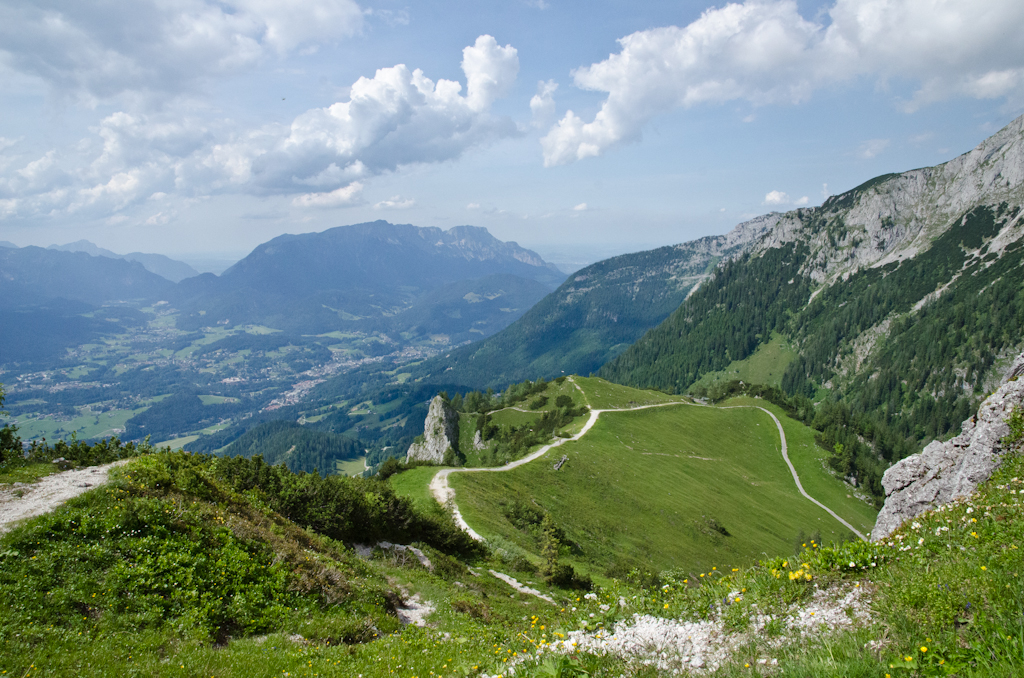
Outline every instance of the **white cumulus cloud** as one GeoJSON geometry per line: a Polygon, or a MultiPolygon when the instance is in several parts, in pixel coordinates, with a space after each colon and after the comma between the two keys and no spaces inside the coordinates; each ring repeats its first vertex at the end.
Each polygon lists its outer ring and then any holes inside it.
{"type": "Polygon", "coordinates": [[[253,66],[268,54],[282,54],[307,43],[333,41],[353,34],[361,29],[363,13],[354,0],[305,0],[296,3],[277,0],[113,0],[106,2],[82,2],[78,0],[5,0],[0,6],[0,60],[12,69],[48,82],[55,94],[101,100],[125,93],[172,94],[191,89],[206,78],[253,66]]]}
{"type": "Polygon", "coordinates": [[[773,190],[766,194],[764,199],[763,204],[771,206],[778,206],[789,205],[804,206],[809,204],[809,196],[804,196],[794,200],[786,193],[781,191],[773,190]]]}
{"type": "Polygon", "coordinates": [[[374,209],[408,209],[416,205],[416,201],[413,199],[403,199],[401,196],[397,195],[379,202],[374,205],[374,209]]]}
{"type": "Polygon", "coordinates": [[[363,186],[362,182],[353,182],[348,185],[329,192],[304,194],[293,199],[293,205],[300,207],[311,207],[326,208],[355,205],[359,203],[363,186]]]}
{"type": "Polygon", "coordinates": [[[559,85],[553,80],[538,82],[537,92],[530,100],[530,106],[534,126],[541,127],[551,124],[555,116],[555,104],[553,96],[559,85]]]}
{"type": "Polygon", "coordinates": [[[350,100],[307,111],[293,121],[285,137],[269,148],[259,143],[238,150],[249,155],[254,181],[266,191],[291,192],[293,185],[320,181],[327,171],[381,173],[407,164],[437,162],[456,158],[469,148],[495,139],[519,134],[514,123],[509,119],[491,116],[490,105],[513,85],[519,68],[517,52],[510,44],[500,48],[493,37],[485,34],[464,50],[462,66],[467,79],[465,96],[459,82],[442,79],[434,82],[418,69],[412,70],[403,64],[377,70],[373,78],[362,77],[350,87],[350,100]]]}
{"type": "Polygon", "coordinates": [[[561,165],[601,154],[610,147],[639,139],[644,125],[654,116],[676,108],[743,100],[756,106],[806,101],[816,89],[866,75],[884,82],[897,79],[915,83],[915,92],[899,105],[908,110],[954,96],[981,98],[1015,97],[1024,100],[1024,2],[1012,0],[839,0],[828,10],[826,22],[802,17],[795,0],[751,0],[705,11],[699,19],[684,27],[668,26],[637,32],[620,39],[621,52],[573,73],[576,87],[608,94],[592,121],[585,121],[570,109],[541,141],[545,166],[561,165]]]}
{"type": "MultiPolygon", "coordinates": [[[[73,147],[32,157],[4,154],[0,174],[0,198],[5,216],[34,216],[87,209],[114,211],[158,193],[190,198],[217,193],[297,195],[292,204],[301,207],[334,207],[357,203],[364,183],[374,176],[411,164],[440,162],[457,158],[469,148],[521,133],[511,119],[492,114],[492,104],[512,88],[520,65],[515,47],[498,45],[492,36],[483,35],[463,51],[462,65],[467,84],[443,79],[432,81],[421,71],[402,64],[377,70],[373,77],[360,77],[350,88],[347,100],[301,113],[289,124],[271,124],[253,129],[240,129],[232,120],[195,118],[185,104],[171,104],[158,113],[116,112],[105,117],[91,130],[92,134],[73,147]]],[[[400,200],[387,208],[409,206],[400,200]]]]}

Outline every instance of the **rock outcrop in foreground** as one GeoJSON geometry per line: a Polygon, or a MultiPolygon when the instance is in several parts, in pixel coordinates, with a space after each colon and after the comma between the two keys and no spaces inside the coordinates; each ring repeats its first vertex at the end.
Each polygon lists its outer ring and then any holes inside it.
{"type": "Polygon", "coordinates": [[[905,458],[888,469],[881,480],[887,497],[871,535],[873,541],[886,537],[904,521],[921,513],[973,493],[979,484],[987,480],[999,464],[1004,451],[1001,440],[1010,433],[1006,420],[1015,408],[1024,407],[1024,352],[1015,361],[998,390],[983,402],[976,416],[963,422],[961,434],[946,442],[932,441],[921,453],[905,458]]]}
{"type": "Polygon", "coordinates": [[[458,450],[458,440],[459,436],[458,421],[458,413],[439,395],[433,398],[430,405],[424,428],[424,442],[410,445],[407,455],[407,462],[422,460],[440,464],[444,462],[445,454],[450,450],[455,454],[458,450]]]}

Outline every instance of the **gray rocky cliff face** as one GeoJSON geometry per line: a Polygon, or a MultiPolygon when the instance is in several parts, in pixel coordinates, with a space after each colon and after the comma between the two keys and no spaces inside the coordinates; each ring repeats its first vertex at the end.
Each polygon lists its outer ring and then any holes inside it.
{"type": "Polygon", "coordinates": [[[407,453],[407,461],[415,461],[419,460],[437,463],[442,463],[446,452],[450,449],[457,452],[459,434],[458,421],[458,413],[438,395],[431,402],[425,422],[424,431],[424,441],[420,443],[412,443],[407,453]]]}
{"type": "MultiPolygon", "coordinates": [[[[879,178],[842,194],[832,196],[819,208],[798,209],[784,214],[766,215],[736,227],[727,237],[758,241],[744,244],[743,251],[750,250],[755,254],[795,241],[806,244],[811,253],[801,272],[819,284],[829,286],[861,269],[880,266],[912,258],[930,247],[933,240],[951,227],[968,211],[977,206],[995,206],[1004,201],[1011,206],[1024,204],[1024,116],[1021,116],[968,152],[943,164],[879,178]],[[823,223],[837,224],[842,222],[842,229],[821,227],[823,223]]],[[[1015,241],[1021,237],[1023,214],[1007,225],[998,240],[1015,241]]]]}
{"type": "Polygon", "coordinates": [[[945,442],[933,441],[919,454],[905,458],[888,469],[881,480],[887,497],[871,535],[872,540],[884,538],[900,526],[902,522],[921,513],[970,494],[998,468],[1003,452],[1001,440],[1010,432],[1006,420],[1015,408],[1024,407],[1024,352],[1015,361],[998,390],[983,402],[976,416],[964,422],[961,434],[945,442]]]}

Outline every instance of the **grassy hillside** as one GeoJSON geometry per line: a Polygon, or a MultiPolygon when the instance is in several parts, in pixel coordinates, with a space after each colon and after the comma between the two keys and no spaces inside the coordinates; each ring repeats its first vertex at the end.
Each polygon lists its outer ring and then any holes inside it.
{"type": "Polygon", "coordinates": [[[862,490],[855,489],[838,478],[827,462],[828,454],[815,440],[816,432],[808,426],[787,416],[784,409],[762,399],[739,397],[722,402],[721,407],[740,406],[755,406],[767,409],[777,416],[782,424],[787,438],[789,457],[801,479],[801,484],[809,494],[834,510],[864,534],[868,534],[875,523],[877,512],[870,501],[870,497],[862,490]]]}
{"type": "MultiPolygon", "coordinates": [[[[503,537],[530,551],[537,551],[536,531],[528,525],[515,527],[516,502],[551,516],[574,546],[571,557],[610,572],[628,572],[630,568],[703,570],[724,562],[749,562],[764,552],[789,552],[799,538],[818,533],[827,542],[851,538],[851,533],[799,494],[779,451],[779,437],[772,419],[756,409],[716,409],[683,404],[628,412],[607,412],[581,440],[561,446],[547,458],[504,473],[456,474],[448,478],[465,519],[481,534],[503,537]],[[570,459],[556,472],[552,465],[564,454],[570,459]]],[[[813,449],[813,432],[792,419],[785,424],[793,438],[790,444],[809,483],[834,510],[866,529],[873,525],[873,509],[848,494],[820,465],[820,451],[813,449]]]]}
{"type": "Polygon", "coordinates": [[[49,515],[33,519],[0,538],[0,593],[7,602],[0,610],[0,672],[6,675],[172,675],[195,676],[367,675],[475,675],[502,663],[492,650],[511,641],[507,629],[521,625],[522,614],[551,614],[551,605],[531,595],[521,595],[493,576],[473,577],[460,562],[422,543],[434,564],[431,574],[414,558],[379,550],[366,561],[344,543],[425,540],[455,555],[464,543],[463,557],[479,558],[479,553],[456,531],[456,543],[425,525],[445,520],[436,513],[418,513],[393,495],[385,484],[351,479],[317,479],[239,459],[218,459],[175,452],[146,456],[114,472],[111,483],[72,500],[49,515]],[[411,588],[435,609],[430,620],[444,631],[403,625],[396,613],[411,588]]]}
{"type": "Polygon", "coordinates": [[[698,392],[702,389],[712,388],[717,384],[734,380],[739,380],[746,383],[761,384],[780,387],[786,368],[799,354],[798,349],[781,334],[774,332],[766,343],[761,343],[751,355],[741,360],[735,360],[723,369],[706,373],[690,387],[691,391],[698,392]]]}
{"type": "MultiPolygon", "coordinates": [[[[834,547],[807,540],[794,558],[792,545],[751,558],[730,556],[698,570],[674,570],[643,577],[627,574],[588,593],[548,587],[510,542],[490,555],[424,527],[445,522],[433,505],[417,511],[376,481],[298,475],[251,461],[172,453],[148,454],[113,473],[113,480],[0,537],[0,671],[2,675],[163,676],[508,676],[513,666],[517,678],[572,676],[652,678],[701,666],[719,676],[1019,676],[1024,669],[1024,589],[1019,554],[1024,533],[1024,461],[1019,453],[1023,429],[1017,416],[1015,452],[975,496],[920,516],[880,543],[847,542],[834,547]],[[417,539],[433,565],[429,570],[407,551],[376,549],[366,558],[357,556],[349,543],[417,539]],[[552,601],[513,588],[488,571],[510,574],[552,601]],[[427,626],[404,625],[399,618],[419,604],[427,626]]],[[[679,454],[694,450],[660,441],[665,433],[688,431],[679,421],[661,421],[672,412],[709,418],[688,443],[717,439],[737,448],[747,436],[747,456],[755,459],[772,421],[758,410],[673,405],[639,412],[604,414],[601,438],[623,455],[679,454]]],[[[724,475],[747,488],[743,456],[720,454],[724,475]]],[[[801,450],[811,433],[785,420],[791,450],[801,450]]],[[[425,488],[426,466],[391,478],[425,488]]],[[[761,491],[772,493],[778,473],[767,468],[761,491]]],[[[745,517],[752,521],[776,507],[767,502],[745,517]]],[[[815,463],[813,454],[793,458],[798,468],[815,463]]],[[[585,480],[616,484],[593,469],[585,480]]],[[[619,464],[619,483],[629,482],[629,465],[619,464]]],[[[91,452],[106,459],[119,451],[103,448],[91,452]]],[[[583,463],[580,454],[563,471],[583,463]]]]}

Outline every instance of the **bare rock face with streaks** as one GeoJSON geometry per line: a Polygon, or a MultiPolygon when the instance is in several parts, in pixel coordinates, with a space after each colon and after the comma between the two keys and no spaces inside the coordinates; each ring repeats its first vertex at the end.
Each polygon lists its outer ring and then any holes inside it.
{"type": "Polygon", "coordinates": [[[415,461],[419,460],[432,462],[440,464],[444,462],[445,455],[447,451],[457,452],[459,435],[458,420],[458,413],[438,394],[431,402],[425,423],[424,432],[424,441],[420,443],[413,443],[407,453],[407,461],[415,461]]]}
{"type": "Polygon", "coordinates": [[[904,521],[921,513],[970,494],[999,466],[1004,451],[1001,440],[1010,433],[1006,420],[1015,408],[1024,407],[1024,352],[1015,361],[998,390],[983,402],[976,416],[963,422],[961,434],[945,442],[933,441],[920,453],[903,459],[885,472],[882,481],[887,499],[871,534],[873,541],[886,537],[904,521]]]}

